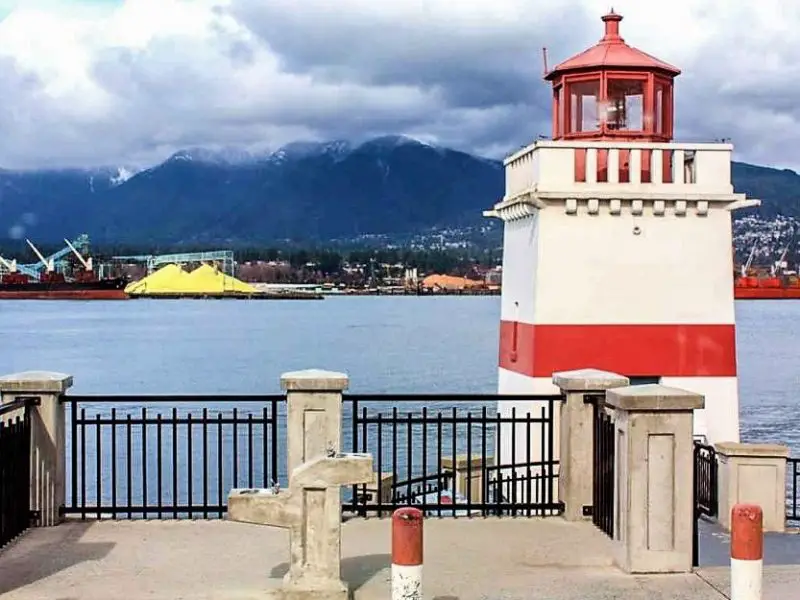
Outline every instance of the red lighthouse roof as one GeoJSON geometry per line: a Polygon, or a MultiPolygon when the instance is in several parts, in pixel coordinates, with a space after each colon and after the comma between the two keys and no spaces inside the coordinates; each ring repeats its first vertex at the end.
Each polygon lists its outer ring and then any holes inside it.
{"type": "Polygon", "coordinates": [[[632,69],[654,71],[660,71],[671,76],[676,76],[680,74],[679,69],[625,43],[624,39],[619,35],[619,25],[623,17],[612,10],[601,18],[605,25],[605,34],[597,44],[559,64],[546,75],[544,79],[551,80],[561,73],[609,68],[632,69]]]}

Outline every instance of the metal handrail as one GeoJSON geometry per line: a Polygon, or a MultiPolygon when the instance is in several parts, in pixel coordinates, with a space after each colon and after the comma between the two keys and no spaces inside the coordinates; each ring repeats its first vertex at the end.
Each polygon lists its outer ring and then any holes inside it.
{"type": "Polygon", "coordinates": [[[15,400],[0,406],[0,416],[4,415],[11,412],[32,406],[37,406],[41,404],[41,397],[19,397],[15,400]]]}

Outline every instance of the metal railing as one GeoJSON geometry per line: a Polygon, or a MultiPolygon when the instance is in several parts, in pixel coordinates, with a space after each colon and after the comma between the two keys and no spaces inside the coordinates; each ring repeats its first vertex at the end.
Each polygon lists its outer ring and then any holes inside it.
{"type": "MultiPolygon", "coordinates": [[[[88,518],[221,518],[227,510],[226,496],[233,487],[271,487],[276,483],[286,486],[286,408],[284,395],[193,395],[97,396],[67,395],[62,398],[67,408],[67,500],[63,513],[88,518]]],[[[412,504],[439,516],[467,514],[560,514],[563,505],[557,500],[558,462],[554,457],[553,415],[561,396],[435,395],[344,395],[342,449],[372,453],[377,470],[392,477],[388,482],[376,475],[376,486],[353,486],[346,491],[342,510],[359,514],[388,513],[396,506],[412,504]],[[496,403],[500,400],[536,402],[536,409],[521,415],[515,408],[506,414],[497,414],[496,403]],[[499,462],[497,448],[508,448],[499,462]]]]}
{"type": "Polygon", "coordinates": [[[787,520],[800,525],[800,458],[788,458],[787,463],[787,520]]]}
{"type": "Polygon", "coordinates": [[[280,395],[173,396],[169,395],[127,396],[69,396],[63,397],[68,409],[68,487],[65,514],[79,515],[83,518],[126,517],[168,518],[221,517],[227,511],[226,500],[228,491],[235,487],[271,487],[279,478],[278,449],[286,441],[279,440],[279,407],[286,398],[280,395]]]}
{"type": "Polygon", "coordinates": [[[606,413],[604,395],[586,395],[585,402],[593,404],[593,503],[591,509],[591,513],[593,524],[610,537],[614,537],[614,504],[615,482],[615,441],[614,424],[610,415],[606,413]]]}
{"type": "Polygon", "coordinates": [[[704,516],[715,519],[718,515],[718,465],[716,449],[711,445],[707,445],[694,441],[694,483],[696,516],[704,516]]]}
{"type": "Polygon", "coordinates": [[[718,464],[717,453],[713,445],[705,443],[704,435],[701,440],[695,439],[693,443],[693,466],[694,508],[692,537],[693,541],[692,554],[692,567],[699,567],[699,522],[701,518],[717,519],[719,513],[718,502],[718,464]]]}
{"type": "Polygon", "coordinates": [[[345,399],[345,423],[350,422],[351,451],[372,453],[377,472],[374,485],[354,485],[343,505],[344,510],[363,515],[375,513],[378,517],[389,514],[398,506],[411,504],[434,516],[484,515],[533,515],[560,514],[564,506],[557,498],[559,462],[555,460],[553,415],[560,405],[561,395],[461,395],[450,394],[428,395],[364,395],[346,394],[345,399]],[[534,403],[535,408],[524,412],[513,408],[505,413],[497,413],[497,400],[534,403]]]}
{"type": "Polygon", "coordinates": [[[35,517],[31,510],[31,422],[30,413],[31,407],[39,404],[39,398],[20,398],[0,407],[0,548],[4,547],[30,527],[35,517]]]}

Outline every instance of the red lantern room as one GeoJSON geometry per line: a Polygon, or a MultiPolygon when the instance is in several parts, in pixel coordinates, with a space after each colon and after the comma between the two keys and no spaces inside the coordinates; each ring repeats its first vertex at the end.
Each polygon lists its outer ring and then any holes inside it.
{"type": "Polygon", "coordinates": [[[680,70],[654,57],[628,45],[619,34],[619,26],[623,17],[612,10],[601,18],[605,26],[605,35],[596,45],[558,65],[544,77],[553,84],[553,140],[606,140],[656,142],[670,142],[673,136],[673,83],[680,70]]]}

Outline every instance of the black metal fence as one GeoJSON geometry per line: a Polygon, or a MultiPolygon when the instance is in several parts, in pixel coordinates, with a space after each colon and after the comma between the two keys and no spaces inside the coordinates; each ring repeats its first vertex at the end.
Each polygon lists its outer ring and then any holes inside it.
{"type": "MultiPolygon", "coordinates": [[[[93,396],[67,395],[63,400],[67,407],[67,499],[64,513],[85,518],[220,518],[227,511],[226,500],[230,488],[286,486],[286,407],[284,395],[168,396],[93,396]]],[[[383,475],[372,485],[359,485],[343,491],[343,510],[358,514],[387,514],[396,506],[413,504],[433,514],[444,516],[501,514],[524,515],[559,514],[563,506],[557,499],[558,461],[554,460],[554,415],[560,396],[432,395],[346,395],[344,405],[342,447],[346,450],[372,453],[376,467],[383,475]],[[497,414],[497,400],[533,401],[536,409],[497,414]]]]}
{"type": "Polygon", "coordinates": [[[707,445],[694,441],[694,488],[696,517],[703,516],[715,519],[718,515],[718,465],[716,449],[711,445],[707,445]]]}
{"type": "Polygon", "coordinates": [[[615,479],[615,429],[612,417],[606,412],[603,395],[586,395],[585,402],[593,404],[593,502],[591,510],[593,523],[610,537],[614,537],[614,501],[615,479]]]}
{"type": "Polygon", "coordinates": [[[350,423],[353,452],[371,452],[379,475],[373,485],[355,485],[342,505],[345,511],[383,516],[398,506],[411,504],[434,516],[487,515],[548,515],[561,513],[564,505],[557,500],[559,461],[554,459],[554,411],[560,407],[561,395],[523,395],[345,395],[345,421],[350,423]],[[500,400],[532,404],[532,409],[497,412],[496,402],[500,400]]]}
{"type": "Polygon", "coordinates": [[[693,525],[693,560],[692,565],[695,567],[699,566],[699,520],[704,517],[714,519],[718,518],[718,466],[717,453],[713,445],[704,444],[695,439],[693,449],[694,506],[693,525]]]}
{"type": "Polygon", "coordinates": [[[796,525],[800,525],[800,458],[789,458],[787,461],[787,519],[796,525]]]}
{"type": "Polygon", "coordinates": [[[29,527],[35,517],[31,510],[30,498],[31,468],[31,407],[39,403],[39,398],[21,398],[0,407],[0,549],[12,541],[29,527]]]}
{"type": "Polygon", "coordinates": [[[235,487],[269,487],[280,478],[278,457],[279,447],[285,445],[285,432],[279,426],[279,408],[284,406],[282,395],[170,396],[163,395],[102,397],[70,395],[63,397],[68,409],[67,468],[68,488],[64,513],[83,517],[172,518],[221,517],[225,511],[228,491],[235,487]]]}

